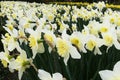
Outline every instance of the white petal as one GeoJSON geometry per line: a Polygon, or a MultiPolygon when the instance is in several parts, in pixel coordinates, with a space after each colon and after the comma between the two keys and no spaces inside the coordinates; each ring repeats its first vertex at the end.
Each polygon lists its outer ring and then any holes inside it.
{"type": "Polygon", "coordinates": [[[103,39],[96,39],[97,45],[99,47],[100,47],[105,44],[103,39]]]}
{"type": "Polygon", "coordinates": [[[114,41],[114,46],[118,49],[120,50],[120,43],[118,41],[114,41]]]}
{"type": "Polygon", "coordinates": [[[120,61],[118,61],[114,66],[113,71],[119,74],[120,74],[120,61]]]}
{"type": "Polygon", "coordinates": [[[8,67],[11,69],[17,69],[21,67],[19,63],[15,61],[12,61],[10,62],[8,67]]]}
{"type": "Polygon", "coordinates": [[[15,44],[13,42],[11,43],[12,42],[8,43],[8,49],[9,51],[13,51],[15,48],[15,44]]]}
{"type": "Polygon", "coordinates": [[[42,80],[52,79],[51,78],[51,77],[50,73],[47,72],[43,70],[39,69],[38,72],[38,77],[42,80]]]}
{"type": "Polygon", "coordinates": [[[84,53],[87,53],[87,51],[84,47],[83,45],[81,49],[84,53]]]}
{"type": "Polygon", "coordinates": [[[13,29],[13,34],[11,34],[12,36],[17,37],[18,37],[18,31],[15,29],[13,29]]]}
{"type": "Polygon", "coordinates": [[[36,32],[35,31],[31,29],[26,29],[26,33],[27,32],[31,34],[36,32]]]}
{"type": "Polygon", "coordinates": [[[66,40],[69,40],[69,36],[70,37],[67,33],[66,35],[66,28],[62,33],[62,38],[66,40]]]}
{"type": "Polygon", "coordinates": [[[68,54],[64,57],[64,62],[66,66],[67,64],[67,62],[69,58],[69,54],[68,54]]]}
{"type": "Polygon", "coordinates": [[[75,47],[71,46],[70,50],[70,54],[72,58],[76,59],[80,59],[81,57],[80,53],[79,53],[75,47]]]}
{"type": "Polygon", "coordinates": [[[63,76],[59,73],[54,73],[53,76],[53,80],[63,80],[63,76]]]}
{"type": "Polygon", "coordinates": [[[20,47],[20,46],[18,42],[16,42],[16,48],[20,53],[22,50],[20,47]]]}
{"type": "Polygon", "coordinates": [[[19,80],[21,80],[23,73],[25,70],[21,68],[21,69],[18,70],[18,76],[19,80]]]}
{"type": "Polygon", "coordinates": [[[38,50],[36,50],[40,53],[44,53],[45,51],[43,44],[44,43],[39,43],[38,46],[38,50]]]}
{"type": "Polygon", "coordinates": [[[48,50],[50,54],[52,50],[52,49],[49,45],[48,50]]]}
{"type": "Polygon", "coordinates": [[[102,79],[103,80],[113,80],[114,76],[113,78],[114,74],[113,71],[108,70],[104,70],[99,72],[100,76],[102,79]]]}
{"type": "Polygon", "coordinates": [[[94,52],[95,56],[97,54],[101,55],[102,54],[99,48],[97,47],[96,47],[94,52]]]}
{"type": "Polygon", "coordinates": [[[0,58],[1,60],[4,59],[5,55],[4,56],[5,53],[4,52],[0,52],[0,58]]]}
{"type": "Polygon", "coordinates": [[[23,59],[27,59],[27,56],[25,51],[23,50],[21,50],[20,54],[21,52],[20,57],[23,59]]]}
{"type": "Polygon", "coordinates": [[[5,29],[11,36],[12,34],[11,30],[7,27],[3,26],[4,30],[5,29]]]}
{"type": "Polygon", "coordinates": [[[37,53],[38,48],[36,47],[32,47],[32,51],[33,55],[32,58],[34,59],[37,53]]]}

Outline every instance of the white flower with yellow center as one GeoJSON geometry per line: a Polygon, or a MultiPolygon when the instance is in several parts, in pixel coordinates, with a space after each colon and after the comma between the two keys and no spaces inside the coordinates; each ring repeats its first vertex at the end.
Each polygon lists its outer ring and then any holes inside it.
{"type": "MultiPolygon", "coordinates": [[[[13,35],[13,32],[11,36],[9,33],[6,33],[4,38],[4,36],[2,36],[3,39],[2,40],[3,44],[7,45],[7,47],[9,51],[14,51],[12,50],[17,49],[19,52],[21,50],[20,46],[17,40],[17,36],[16,36],[13,35]]],[[[16,35],[16,33],[14,34],[16,35]]]]}
{"type": "Polygon", "coordinates": [[[21,17],[19,20],[19,24],[18,28],[20,29],[21,28],[25,29],[32,28],[35,26],[35,23],[30,23],[30,19],[24,16],[25,17],[21,17]]]}
{"type": "Polygon", "coordinates": [[[44,30],[43,29],[43,33],[45,33],[44,36],[44,38],[46,42],[49,46],[49,49],[48,47],[49,52],[51,52],[55,46],[56,37],[55,34],[54,35],[52,31],[44,30]]]}
{"type": "Polygon", "coordinates": [[[110,31],[106,33],[102,33],[102,36],[104,41],[104,45],[108,46],[109,49],[114,43],[114,46],[118,49],[120,49],[120,43],[118,42],[117,35],[117,30],[116,32],[115,28],[111,28],[111,30],[110,31]]]}
{"type": "Polygon", "coordinates": [[[99,49],[104,43],[104,41],[102,39],[98,38],[93,35],[88,35],[87,37],[88,39],[86,43],[86,48],[91,51],[95,50],[94,51],[95,56],[97,54],[102,54],[100,50],[99,49]]]}
{"type": "Polygon", "coordinates": [[[13,58],[8,54],[10,53],[4,52],[0,52],[0,59],[2,63],[5,68],[8,67],[8,63],[11,61],[9,60],[13,58]]]}
{"type": "Polygon", "coordinates": [[[100,76],[102,79],[103,80],[120,80],[120,61],[118,61],[114,66],[113,71],[109,70],[103,70],[99,72],[100,76]]]}
{"type": "Polygon", "coordinates": [[[17,58],[9,63],[9,69],[13,70],[17,70],[18,72],[18,74],[19,80],[21,80],[23,73],[25,70],[25,69],[30,67],[30,59],[28,59],[25,51],[21,50],[19,57],[18,55],[17,58]]]}
{"type": "Polygon", "coordinates": [[[4,44],[4,41],[2,41],[4,49],[4,52],[0,52],[0,59],[4,67],[8,67],[9,62],[15,59],[10,55],[6,44],[4,44]]]}
{"type": "Polygon", "coordinates": [[[18,38],[20,39],[18,39],[21,45],[24,41],[26,44],[28,43],[27,38],[25,34],[24,29],[19,29],[18,32],[18,38]]]}
{"type": "Polygon", "coordinates": [[[34,31],[33,29],[27,29],[27,31],[30,35],[28,39],[29,43],[30,48],[31,47],[33,53],[33,57],[34,59],[36,55],[39,51],[39,53],[43,53],[44,51],[44,47],[42,42],[40,41],[42,41],[41,38],[41,32],[37,30],[34,31]]]}
{"type": "Polygon", "coordinates": [[[106,19],[102,21],[104,22],[99,25],[99,30],[101,33],[105,33],[110,31],[114,26],[115,28],[115,25],[111,24],[109,20],[106,19]]]}
{"type": "Polygon", "coordinates": [[[101,2],[95,3],[95,7],[97,7],[100,11],[105,7],[106,7],[105,3],[103,1],[101,2]]]}
{"type": "Polygon", "coordinates": [[[96,36],[98,36],[99,28],[100,23],[94,20],[88,22],[90,23],[86,26],[90,29],[89,30],[90,34],[92,34],[96,36]]]}
{"type": "Polygon", "coordinates": [[[57,72],[53,74],[51,75],[53,76],[49,75],[51,74],[43,70],[39,69],[38,72],[38,77],[42,80],[63,80],[63,76],[59,73],[57,72]]]}
{"type": "Polygon", "coordinates": [[[61,33],[68,28],[70,27],[62,21],[62,22],[59,21],[58,23],[60,27],[59,32],[61,32],[61,33]]]}
{"type": "Polygon", "coordinates": [[[78,52],[76,48],[72,46],[72,44],[68,41],[64,39],[58,38],[57,37],[56,45],[58,54],[65,59],[64,60],[65,65],[67,65],[67,62],[69,58],[69,56],[70,54],[72,58],[76,59],[80,59],[81,57],[80,53],[78,52]]]}
{"type": "Polygon", "coordinates": [[[83,35],[79,32],[73,32],[71,36],[70,37],[70,42],[80,50],[78,51],[81,51],[85,53],[87,52],[85,48],[84,48],[86,41],[85,36],[83,35]]]}

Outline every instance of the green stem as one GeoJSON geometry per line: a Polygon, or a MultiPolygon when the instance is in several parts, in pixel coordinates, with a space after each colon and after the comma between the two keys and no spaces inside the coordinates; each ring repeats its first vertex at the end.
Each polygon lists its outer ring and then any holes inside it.
{"type": "Polygon", "coordinates": [[[102,57],[99,62],[98,67],[96,72],[91,80],[96,80],[97,75],[99,70],[100,70],[100,66],[104,55],[102,55],[102,57]]]}
{"type": "Polygon", "coordinates": [[[48,53],[48,60],[50,67],[51,73],[53,73],[53,67],[51,63],[52,63],[51,56],[52,55],[48,53]]]}
{"type": "Polygon", "coordinates": [[[69,79],[69,80],[73,80],[72,79],[68,66],[65,66],[69,79]]]}

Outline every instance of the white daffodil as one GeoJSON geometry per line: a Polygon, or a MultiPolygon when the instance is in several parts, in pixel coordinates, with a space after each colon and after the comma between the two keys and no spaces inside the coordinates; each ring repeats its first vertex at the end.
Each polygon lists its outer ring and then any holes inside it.
{"type": "Polygon", "coordinates": [[[27,38],[25,34],[24,29],[19,29],[18,32],[18,38],[20,39],[18,39],[21,45],[24,41],[26,44],[28,43],[27,38]]]}
{"type": "Polygon", "coordinates": [[[44,38],[46,42],[49,46],[49,49],[48,47],[50,53],[55,46],[56,37],[55,34],[54,35],[52,31],[45,30],[41,32],[45,33],[44,36],[44,38]]]}
{"type": "Polygon", "coordinates": [[[94,34],[92,35],[98,36],[99,28],[100,23],[94,20],[93,21],[89,21],[89,24],[87,26],[89,29],[90,34],[94,34]]]}
{"type": "Polygon", "coordinates": [[[45,25],[46,23],[46,19],[45,18],[42,18],[38,19],[36,23],[37,23],[37,28],[38,30],[45,29],[46,29],[45,25]]]}
{"type": "Polygon", "coordinates": [[[61,33],[68,28],[70,27],[62,21],[61,23],[60,21],[58,22],[60,27],[59,32],[61,32],[61,33]]]}
{"type": "Polygon", "coordinates": [[[105,3],[102,1],[103,2],[94,3],[95,7],[97,7],[100,11],[105,7],[106,7],[105,3]]]}
{"type": "Polygon", "coordinates": [[[53,74],[52,75],[51,77],[50,73],[47,72],[43,70],[39,69],[38,72],[38,77],[42,80],[63,80],[63,76],[59,73],[58,72],[53,74]]]}
{"type": "Polygon", "coordinates": [[[81,51],[85,53],[87,52],[85,48],[85,46],[86,40],[84,35],[83,35],[79,32],[73,32],[71,36],[70,37],[70,42],[80,50],[78,51],[81,51]]]}
{"type": "Polygon", "coordinates": [[[104,46],[104,41],[102,39],[95,37],[97,36],[92,35],[88,35],[87,37],[88,39],[86,43],[86,47],[88,50],[93,51],[94,48],[94,52],[95,56],[97,54],[102,54],[100,50],[99,49],[103,44],[104,46]]]}
{"type": "Polygon", "coordinates": [[[16,38],[12,36],[11,36],[7,33],[6,32],[5,36],[6,37],[2,36],[3,39],[2,40],[3,44],[7,45],[7,47],[9,51],[14,51],[12,50],[17,49],[19,52],[21,50],[20,46],[16,38]]]}
{"type": "Polygon", "coordinates": [[[110,31],[106,33],[102,33],[102,36],[104,41],[104,45],[108,46],[108,50],[114,43],[114,47],[115,45],[116,49],[120,49],[120,43],[118,41],[117,36],[117,32],[114,27],[112,28],[110,29],[112,30],[108,30],[110,31]]]}
{"type": "Polygon", "coordinates": [[[100,76],[102,79],[103,80],[120,80],[120,61],[118,61],[114,66],[113,71],[111,70],[103,70],[99,72],[100,76]]]}
{"type": "Polygon", "coordinates": [[[9,54],[10,53],[4,52],[0,52],[0,59],[4,67],[8,67],[8,64],[12,58],[9,54]]]}
{"type": "Polygon", "coordinates": [[[4,67],[8,67],[9,62],[15,59],[10,55],[10,53],[9,52],[6,44],[4,44],[3,40],[2,43],[3,41],[4,52],[0,52],[0,59],[4,67]]]}
{"type": "Polygon", "coordinates": [[[105,33],[108,32],[116,26],[112,24],[111,24],[109,20],[107,19],[106,19],[103,21],[104,22],[99,25],[99,30],[101,33],[105,33]]]}
{"type": "Polygon", "coordinates": [[[72,46],[71,42],[69,40],[69,36],[65,33],[63,31],[62,38],[58,38],[56,39],[56,43],[57,51],[60,56],[64,58],[64,62],[66,66],[67,65],[67,61],[68,61],[70,54],[73,59],[80,59],[81,57],[81,55],[80,54],[74,46],[72,46]]]}
{"type": "Polygon", "coordinates": [[[30,67],[30,59],[28,59],[25,51],[21,50],[19,57],[18,55],[16,59],[10,62],[8,67],[9,67],[10,70],[17,70],[18,72],[18,74],[19,80],[21,80],[23,73],[25,70],[25,69],[30,67]]]}
{"type": "Polygon", "coordinates": [[[34,31],[33,29],[27,29],[27,31],[30,35],[28,39],[29,43],[30,48],[31,47],[33,53],[33,57],[34,59],[36,55],[39,51],[39,53],[43,53],[45,50],[42,42],[41,41],[41,32],[37,30],[34,31]]]}
{"type": "Polygon", "coordinates": [[[19,24],[18,28],[20,29],[21,28],[25,29],[32,28],[35,26],[35,23],[30,23],[31,20],[27,17],[22,17],[21,19],[20,17],[19,24]]]}
{"type": "Polygon", "coordinates": [[[4,44],[8,45],[8,50],[11,51],[12,51],[16,48],[19,52],[21,49],[19,43],[17,39],[19,38],[18,30],[12,27],[12,29],[8,27],[3,27],[8,33],[5,34],[5,38],[3,35],[2,38],[3,38],[2,41],[4,44]]]}

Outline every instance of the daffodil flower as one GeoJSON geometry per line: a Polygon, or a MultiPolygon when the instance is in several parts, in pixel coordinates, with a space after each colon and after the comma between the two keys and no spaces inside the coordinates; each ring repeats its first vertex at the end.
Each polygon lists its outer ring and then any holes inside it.
{"type": "Polygon", "coordinates": [[[30,67],[30,62],[31,60],[27,58],[26,52],[22,50],[21,51],[19,57],[18,55],[16,59],[10,62],[9,63],[9,67],[8,65],[9,69],[13,70],[17,70],[18,72],[18,76],[19,80],[21,80],[23,73],[25,70],[25,69],[30,67]]]}
{"type": "Polygon", "coordinates": [[[67,65],[67,61],[68,61],[70,54],[73,59],[80,59],[81,57],[81,55],[80,54],[74,46],[72,46],[71,42],[69,40],[69,36],[64,32],[63,31],[62,38],[58,38],[56,39],[56,43],[57,51],[60,56],[64,58],[64,62],[66,66],[67,65]]]}
{"type": "Polygon", "coordinates": [[[102,33],[103,38],[104,42],[104,45],[108,46],[108,47],[107,51],[113,44],[117,49],[120,49],[120,43],[118,41],[117,36],[117,32],[114,27],[112,28],[110,29],[112,30],[108,30],[110,31],[106,33],[102,33]]]}
{"type": "Polygon", "coordinates": [[[104,41],[102,39],[95,37],[97,36],[92,35],[88,35],[87,38],[88,38],[86,44],[86,48],[91,51],[93,51],[94,48],[94,54],[102,54],[99,48],[103,45],[104,45],[104,41]]]}
{"type": "Polygon", "coordinates": [[[113,71],[111,70],[103,70],[99,71],[100,76],[102,79],[103,80],[120,80],[120,61],[118,61],[114,66],[113,71]]]}
{"type": "Polygon", "coordinates": [[[8,64],[12,58],[9,54],[10,53],[4,52],[0,52],[0,60],[1,60],[4,67],[8,67],[8,64]]]}
{"type": "Polygon", "coordinates": [[[34,59],[36,55],[39,51],[39,53],[43,53],[44,51],[44,47],[42,42],[41,41],[41,32],[37,30],[35,30],[35,31],[31,29],[27,29],[27,32],[31,34],[30,35],[28,39],[29,43],[30,48],[31,47],[33,53],[33,57],[34,59]]]}
{"type": "Polygon", "coordinates": [[[56,37],[54,33],[53,35],[53,31],[44,30],[41,32],[45,33],[44,36],[44,38],[46,42],[49,46],[48,50],[50,51],[48,52],[51,52],[55,46],[56,37]]]}
{"type": "Polygon", "coordinates": [[[6,32],[5,36],[6,37],[2,36],[3,39],[2,40],[3,44],[7,45],[7,47],[9,51],[14,51],[12,50],[17,49],[19,52],[21,50],[20,46],[16,38],[12,36],[7,33],[6,32]]]}
{"type": "Polygon", "coordinates": [[[87,40],[86,39],[84,35],[80,32],[73,32],[71,36],[70,37],[70,42],[80,50],[78,51],[81,51],[85,53],[87,52],[85,48],[85,44],[87,40]]]}
{"type": "Polygon", "coordinates": [[[51,75],[53,76],[49,75],[51,74],[43,70],[39,69],[38,72],[38,77],[42,80],[63,80],[63,76],[59,73],[57,72],[53,74],[51,75]]]}

